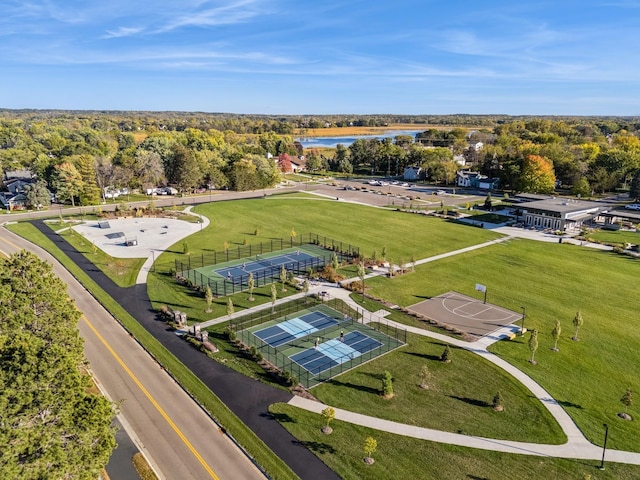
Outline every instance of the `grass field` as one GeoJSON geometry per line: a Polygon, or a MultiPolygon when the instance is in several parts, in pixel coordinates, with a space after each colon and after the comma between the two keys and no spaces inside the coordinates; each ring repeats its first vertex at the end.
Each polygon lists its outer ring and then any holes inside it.
{"type": "Polygon", "coordinates": [[[438,360],[444,349],[444,344],[429,338],[409,334],[407,346],[370,362],[314,388],[312,392],[317,398],[328,405],[407,424],[476,436],[536,443],[562,443],[567,440],[553,418],[538,400],[531,398],[530,392],[503,371],[473,353],[455,348],[451,349],[451,363],[445,364],[438,360]],[[393,374],[394,399],[386,400],[381,397],[381,380],[384,370],[393,374]],[[432,375],[427,391],[420,388],[420,372],[423,365],[427,365],[432,375]],[[491,407],[492,398],[500,390],[505,403],[505,411],[497,414],[491,407]]]}
{"type": "Polygon", "coordinates": [[[405,437],[334,420],[331,424],[334,431],[330,436],[320,432],[324,422],[320,415],[282,404],[275,404],[269,409],[276,419],[345,480],[375,479],[380,480],[412,479],[429,480],[521,480],[544,479],[571,480],[636,480],[640,473],[640,467],[606,463],[606,471],[598,470],[599,461],[577,461],[499,453],[453,446],[405,437]],[[363,461],[364,454],[363,449],[364,439],[370,436],[376,439],[378,446],[373,458],[377,461],[372,465],[366,465],[363,461]]]}
{"type": "MultiPolygon", "coordinates": [[[[637,391],[640,387],[637,372],[637,346],[640,342],[637,298],[639,262],[622,256],[575,246],[520,240],[513,241],[416,267],[416,272],[390,280],[372,279],[367,282],[373,294],[403,306],[452,290],[475,297],[474,286],[476,281],[488,286],[488,301],[515,311],[525,305],[527,314],[526,327],[539,329],[539,348],[536,354],[537,367],[527,361],[531,355],[525,339],[499,342],[490,349],[533,377],[560,402],[589,439],[597,444],[602,442],[604,422],[610,425],[609,447],[613,448],[640,451],[635,422],[624,422],[615,415],[625,409],[619,401],[627,388],[637,391]],[[556,319],[560,319],[563,330],[557,353],[550,350],[553,345],[551,331],[556,319]],[[580,341],[574,343],[572,320],[577,310],[582,310],[584,325],[580,330],[580,341]]],[[[630,413],[640,419],[637,408],[631,407],[630,413]]]]}
{"type": "MultiPolygon", "coordinates": [[[[639,450],[635,423],[618,420],[615,414],[624,408],[618,401],[628,386],[637,391],[637,359],[635,350],[638,342],[636,290],[639,264],[627,258],[572,246],[515,240],[507,243],[417,267],[416,272],[392,279],[368,279],[367,285],[375,295],[404,306],[452,289],[473,296],[475,281],[487,284],[489,301],[517,311],[523,304],[527,309],[527,326],[540,329],[540,347],[536,355],[539,365],[533,368],[527,361],[530,353],[524,341],[502,342],[492,347],[494,351],[531,375],[562,403],[588,437],[596,444],[602,443],[603,423],[610,424],[609,448],[639,450]],[[579,342],[571,342],[571,320],[577,309],[581,309],[585,319],[579,342]],[[552,353],[550,332],[556,317],[562,320],[563,332],[558,353],[552,353]]],[[[485,230],[458,225],[437,219],[333,202],[295,200],[285,195],[266,199],[203,205],[195,209],[212,217],[212,226],[188,238],[190,249],[221,250],[225,240],[232,245],[288,236],[292,229],[298,232],[315,231],[360,246],[368,257],[374,249],[379,256],[384,245],[391,261],[417,259],[489,240],[498,236],[485,230]]],[[[397,478],[399,472],[417,478],[461,478],[460,472],[467,472],[467,478],[537,478],[542,471],[544,476],[580,479],[585,471],[597,478],[638,478],[638,467],[611,467],[605,472],[594,472],[588,464],[482,452],[389,436],[386,445],[394,444],[393,452],[385,457],[383,471],[375,471],[376,478],[397,478]],[[434,472],[439,475],[430,477],[423,472],[434,472]]],[[[158,305],[172,302],[194,310],[194,318],[226,315],[226,299],[217,299],[214,313],[204,315],[206,305],[200,294],[177,287],[168,272],[181,249],[174,246],[173,251],[161,256],[158,273],[150,277],[149,292],[159,300],[158,305]]],[[[359,478],[361,453],[356,453],[354,462],[343,456],[361,448],[350,441],[332,447],[333,437],[317,436],[302,431],[299,437],[339,472],[348,469],[343,478],[359,478]]],[[[441,398],[417,415],[440,417],[440,401],[466,405],[463,416],[485,415],[483,403],[490,401],[495,385],[489,384],[485,390],[481,384],[465,395],[442,388],[441,398]]],[[[398,400],[403,401],[416,373],[396,370],[396,360],[389,356],[389,367],[396,378],[406,377],[398,386],[398,400]]],[[[374,390],[381,388],[377,366],[368,380],[358,379],[365,395],[374,396],[374,390]]],[[[253,294],[261,299],[252,304],[246,301],[246,294],[233,298],[240,308],[270,301],[268,290],[253,294]]],[[[294,413],[296,422],[284,426],[302,429],[309,413],[294,413]]],[[[441,353],[442,346],[433,345],[434,353],[425,346],[423,359],[441,353]]],[[[343,426],[353,437],[364,430],[351,426],[343,426]]],[[[457,349],[453,352],[455,365],[462,360],[457,349]]],[[[445,387],[452,389],[458,383],[447,380],[445,387]]],[[[470,428],[480,428],[471,417],[470,428]]],[[[636,406],[629,412],[639,419],[636,406]]],[[[358,389],[347,385],[341,392],[358,389]]],[[[379,441],[386,434],[375,432],[379,441]]],[[[495,425],[497,435],[503,427],[495,425]]]]}
{"type": "Polygon", "coordinates": [[[107,294],[45,236],[30,223],[21,223],[7,226],[13,231],[48,251],[87,288],[90,293],[100,302],[145,349],[216,421],[225,428],[230,435],[249,452],[250,456],[275,479],[294,479],[298,478],[290,468],[278,457],[215,395],[209,390],[207,386],[178,360],[111,297],[107,294]]]}
{"type": "MultiPolygon", "coordinates": [[[[251,200],[203,204],[194,208],[195,212],[208,216],[212,223],[202,231],[188,237],[187,241],[191,252],[195,255],[199,252],[223,251],[225,242],[231,247],[240,245],[290,237],[292,230],[299,233],[311,232],[356,245],[365,256],[380,255],[385,248],[387,258],[397,262],[409,262],[412,256],[421,258],[497,238],[498,234],[483,230],[420,215],[413,215],[358,205],[320,200],[305,194],[290,194],[251,200]]],[[[200,307],[193,308],[194,302],[202,298],[199,293],[183,288],[177,288],[173,277],[169,274],[176,258],[184,259],[180,241],[156,259],[156,272],[149,275],[148,286],[149,296],[157,309],[162,305],[168,305],[187,312],[193,320],[201,321],[226,315],[226,299],[217,299],[210,314],[203,313],[206,307],[203,299],[200,307]]],[[[264,290],[256,290],[259,295],[254,303],[246,302],[246,292],[231,296],[238,310],[270,301],[269,286],[264,290]]]]}
{"type": "Polygon", "coordinates": [[[621,246],[625,243],[636,244],[640,244],[640,232],[624,231],[603,231],[605,230],[587,234],[586,238],[602,243],[621,246]]]}

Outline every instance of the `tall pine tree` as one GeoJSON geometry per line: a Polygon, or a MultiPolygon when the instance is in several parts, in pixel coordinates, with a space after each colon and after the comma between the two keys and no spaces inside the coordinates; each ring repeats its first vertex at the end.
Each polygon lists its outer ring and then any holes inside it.
{"type": "Polygon", "coordinates": [[[51,267],[31,253],[22,252],[0,261],[0,446],[0,478],[41,479],[46,478],[95,479],[106,464],[115,445],[114,432],[111,425],[115,410],[107,399],[90,391],[91,380],[84,370],[86,361],[77,326],[81,314],[69,300],[64,283],[53,274],[51,267]]]}

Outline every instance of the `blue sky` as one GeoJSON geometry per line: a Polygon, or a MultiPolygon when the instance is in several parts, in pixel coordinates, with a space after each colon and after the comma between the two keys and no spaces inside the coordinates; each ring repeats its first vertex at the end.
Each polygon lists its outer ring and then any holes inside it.
{"type": "Polygon", "coordinates": [[[28,0],[0,0],[0,107],[131,110],[168,110],[270,114],[389,113],[407,114],[492,113],[550,115],[640,115],[640,0],[584,1],[521,1],[401,0],[391,1],[225,0],[28,0]]]}

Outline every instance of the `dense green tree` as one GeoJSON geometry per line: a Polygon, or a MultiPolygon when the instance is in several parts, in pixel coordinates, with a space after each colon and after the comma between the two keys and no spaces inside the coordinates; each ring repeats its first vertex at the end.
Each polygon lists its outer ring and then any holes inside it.
{"type": "Polygon", "coordinates": [[[82,177],[75,166],[71,163],[66,162],[56,166],[52,182],[55,189],[57,199],[62,202],[70,200],[73,206],[75,206],[75,200],[81,192],[84,185],[82,177]]]}
{"type": "Polygon", "coordinates": [[[89,392],[91,381],[85,371],[83,344],[77,329],[80,313],[68,298],[65,284],[53,274],[51,266],[30,253],[22,252],[0,261],[0,442],[0,478],[40,479],[49,478],[82,479],[95,479],[106,464],[115,445],[114,431],[111,426],[114,411],[109,401],[103,397],[89,392]]]}
{"type": "Polygon", "coordinates": [[[640,169],[634,173],[630,186],[629,195],[630,199],[636,201],[640,201],[640,169]]]}
{"type": "Polygon", "coordinates": [[[175,145],[172,150],[173,156],[169,159],[169,163],[165,165],[165,173],[169,183],[175,185],[180,192],[189,192],[203,182],[203,176],[195,157],[192,151],[181,145],[175,145]]]}
{"type": "Polygon", "coordinates": [[[589,197],[591,194],[591,187],[586,177],[580,176],[577,181],[573,186],[571,191],[573,195],[581,197],[589,197]]]}
{"type": "Polygon", "coordinates": [[[41,180],[29,185],[25,186],[25,193],[27,201],[27,207],[39,209],[41,208],[50,206],[51,202],[51,194],[46,186],[46,182],[41,180]]]}

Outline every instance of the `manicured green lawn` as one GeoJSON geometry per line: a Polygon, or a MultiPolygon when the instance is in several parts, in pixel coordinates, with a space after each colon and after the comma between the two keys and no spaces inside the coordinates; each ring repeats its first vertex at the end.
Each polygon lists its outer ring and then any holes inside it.
{"type": "Polygon", "coordinates": [[[320,431],[325,422],[320,415],[283,404],[275,404],[269,409],[277,420],[345,480],[375,479],[380,480],[414,479],[427,480],[521,480],[544,479],[581,480],[588,478],[595,480],[635,480],[640,474],[640,467],[615,464],[607,462],[605,471],[598,470],[599,461],[577,461],[493,452],[442,444],[400,436],[335,420],[331,424],[334,433],[326,435],[320,431]],[[365,456],[363,449],[364,439],[370,436],[377,441],[377,449],[373,456],[375,463],[369,466],[362,461],[365,456]]]}
{"type": "Polygon", "coordinates": [[[444,344],[426,337],[408,334],[408,345],[385,355],[312,389],[313,395],[328,405],[407,424],[482,437],[541,443],[564,443],[567,439],[553,418],[538,400],[531,398],[531,394],[519,382],[479,356],[455,347],[451,348],[451,363],[445,364],[438,360],[444,349],[444,344]],[[384,371],[389,371],[393,376],[394,398],[385,400],[381,395],[382,379],[384,371]],[[496,413],[491,407],[492,398],[499,391],[503,394],[505,409],[502,413],[496,413]],[[423,365],[427,366],[432,375],[428,390],[420,388],[420,372],[423,365]]]}
{"type": "MultiPolygon", "coordinates": [[[[386,246],[387,258],[397,262],[409,262],[412,256],[418,259],[497,238],[497,234],[487,231],[427,217],[322,199],[305,193],[268,196],[262,199],[222,202],[199,205],[193,211],[207,216],[212,221],[208,227],[186,238],[191,255],[197,256],[200,252],[223,251],[225,242],[232,248],[246,244],[255,244],[273,239],[289,238],[293,229],[297,234],[314,233],[357,246],[365,256],[379,255],[386,246]]],[[[149,295],[156,309],[164,304],[188,313],[190,320],[201,321],[226,315],[226,298],[215,300],[212,313],[205,314],[206,305],[200,293],[176,285],[169,272],[175,265],[175,259],[185,260],[181,241],[171,247],[156,260],[156,272],[149,275],[148,288],[149,295]]],[[[247,294],[242,292],[231,297],[238,310],[270,301],[270,289],[256,289],[258,296],[254,303],[246,302],[247,294]]],[[[294,292],[290,287],[287,296],[294,292]]]]}
{"type": "Polygon", "coordinates": [[[213,394],[205,384],[178,360],[111,297],[105,292],[45,236],[30,223],[22,223],[8,226],[13,231],[45,249],[60,261],[124,327],[176,380],[219,424],[223,426],[234,439],[270,474],[271,478],[286,479],[297,479],[297,475],[258,438],[217,396],[213,394]]]}
{"type": "MultiPolygon", "coordinates": [[[[526,307],[526,327],[539,329],[539,348],[536,354],[537,367],[527,361],[531,354],[525,340],[505,341],[495,344],[491,350],[530,375],[560,402],[589,439],[599,445],[603,440],[603,422],[610,425],[609,447],[613,448],[640,451],[636,422],[623,421],[615,415],[625,409],[619,401],[626,389],[639,390],[637,347],[640,343],[640,330],[638,326],[638,282],[640,262],[614,254],[571,245],[518,240],[511,241],[416,267],[416,272],[389,280],[380,278],[367,280],[372,293],[402,306],[407,306],[448,291],[453,290],[478,298],[478,293],[474,291],[475,281],[487,285],[489,302],[520,312],[521,305],[526,307]],[[553,345],[551,333],[556,318],[560,320],[563,330],[557,353],[550,350],[553,345]],[[582,311],[584,322],[577,342],[570,340],[574,333],[572,321],[578,309],[582,311]]],[[[628,412],[640,421],[640,413],[634,405],[628,412]]]]}
{"type": "Polygon", "coordinates": [[[592,233],[588,233],[587,238],[601,243],[605,243],[615,245],[621,245],[625,243],[636,244],[640,244],[640,232],[622,231],[607,231],[603,230],[592,233]]]}

